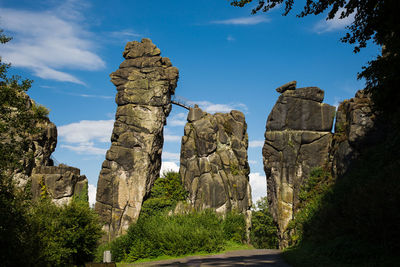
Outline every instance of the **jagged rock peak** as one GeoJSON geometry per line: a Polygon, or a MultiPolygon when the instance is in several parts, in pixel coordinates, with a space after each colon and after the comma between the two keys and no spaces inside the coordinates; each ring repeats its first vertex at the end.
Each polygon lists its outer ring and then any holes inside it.
{"type": "Polygon", "coordinates": [[[297,81],[293,81],[289,82],[275,89],[279,93],[283,93],[288,90],[294,90],[296,89],[297,81]]]}
{"type": "Polygon", "coordinates": [[[135,222],[138,218],[143,200],[150,191],[155,180],[159,175],[161,164],[161,154],[163,143],[163,127],[171,109],[171,97],[174,93],[178,78],[178,69],[173,67],[169,59],[160,56],[160,50],[147,38],[139,42],[135,41],[127,43],[123,55],[125,59],[117,70],[110,75],[112,83],[117,87],[116,102],[118,106],[113,131],[111,138],[112,144],[106,155],[106,159],[103,163],[98,182],[95,208],[104,223],[104,229],[107,233],[107,240],[111,240],[117,236],[125,233],[131,223],[135,222]]]}
{"type": "Polygon", "coordinates": [[[185,127],[181,148],[180,171],[184,186],[189,193],[189,200],[192,206],[198,210],[209,208],[213,209],[223,214],[233,209],[246,214],[248,219],[251,205],[251,192],[248,175],[250,171],[247,159],[248,136],[246,131],[247,127],[243,112],[233,110],[229,113],[217,113],[212,115],[202,111],[199,107],[190,109],[185,127]]]}

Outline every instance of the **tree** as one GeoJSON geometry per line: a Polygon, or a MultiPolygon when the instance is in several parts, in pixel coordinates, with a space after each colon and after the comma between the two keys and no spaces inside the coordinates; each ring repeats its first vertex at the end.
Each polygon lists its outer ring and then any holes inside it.
{"type": "MultiPolygon", "coordinates": [[[[18,76],[8,76],[7,72],[10,67],[10,64],[3,63],[0,56],[0,246],[2,249],[0,255],[0,262],[5,266],[23,266],[27,264],[31,258],[33,251],[32,245],[31,226],[27,212],[29,203],[26,190],[16,187],[13,178],[13,174],[15,170],[20,169],[23,164],[22,159],[27,156],[24,152],[29,144],[28,139],[19,137],[19,133],[30,133],[35,132],[34,121],[41,118],[28,105],[25,92],[30,88],[31,80],[23,80],[18,76]]],[[[3,30],[0,29],[0,43],[5,44],[12,39],[3,34],[3,30]]]]}
{"type": "MultiPolygon", "coordinates": [[[[399,108],[397,102],[400,96],[399,91],[397,87],[399,83],[399,77],[398,73],[400,65],[400,18],[397,13],[400,9],[400,2],[396,0],[307,0],[303,10],[296,17],[303,17],[314,14],[318,15],[328,11],[326,19],[330,20],[336,17],[342,19],[354,15],[354,21],[347,27],[348,31],[345,36],[341,38],[342,42],[353,44],[355,53],[359,52],[361,48],[366,47],[371,38],[375,44],[383,47],[383,54],[370,62],[368,64],[358,76],[359,79],[366,78],[366,88],[373,96],[377,108],[389,115],[394,111],[398,112],[399,108]]],[[[283,15],[286,16],[293,8],[294,0],[260,0],[251,12],[254,14],[260,11],[267,12],[279,5],[284,4],[284,10],[283,15]]],[[[242,7],[252,2],[252,0],[232,0],[230,5],[242,7]]]]}
{"type": "Polygon", "coordinates": [[[257,248],[277,248],[278,244],[277,227],[273,220],[271,215],[268,210],[268,206],[267,197],[264,197],[257,201],[257,207],[258,209],[252,212],[252,227],[250,236],[252,245],[257,248]]]}

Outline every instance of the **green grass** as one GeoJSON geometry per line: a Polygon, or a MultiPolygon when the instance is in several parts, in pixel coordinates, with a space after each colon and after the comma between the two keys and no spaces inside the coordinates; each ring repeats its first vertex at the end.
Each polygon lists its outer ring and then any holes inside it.
{"type": "Polygon", "coordinates": [[[252,245],[246,244],[240,244],[233,241],[227,241],[224,249],[218,252],[212,252],[214,253],[206,252],[200,252],[183,255],[177,256],[172,256],[164,255],[152,258],[146,258],[140,259],[136,261],[133,263],[129,263],[121,262],[117,263],[117,267],[124,267],[133,266],[141,263],[148,262],[167,260],[180,259],[191,256],[207,256],[216,255],[224,253],[231,251],[244,250],[250,250],[255,249],[252,245]]]}

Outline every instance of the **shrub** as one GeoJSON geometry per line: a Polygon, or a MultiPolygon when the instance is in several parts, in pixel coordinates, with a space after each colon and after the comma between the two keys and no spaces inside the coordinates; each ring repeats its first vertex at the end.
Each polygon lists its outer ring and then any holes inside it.
{"type": "Polygon", "coordinates": [[[228,213],[223,221],[222,228],[223,226],[224,235],[225,239],[233,241],[237,243],[242,243],[246,241],[246,225],[245,218],[244,214],[239,213],[239,212],[235,210],[233,211],[228,213]]]}
{"type": "Polygon", "coordinates": [[[87,202],[77,201],[72,201],[67,205],[59,207],[47,199],[43,199],[35,204],[31,210],[31,216],[33,231],[36,240],[37,252],[34,265],[43,266],[59,266],[82,265],[86,262],[93,260],[95,251],[102,233],[101,226],[98,221],[97,215],[90,209],[87,202]]]}
{"type": "Polygon", "coordinates": [[[267,205],[267,197],[264,197],[257,201],[257,210],[253,210],[252,215],[252,227],[250,235],[251,243],[254,247],[261,249],[262,248],[277,248],[278,246],[277,226],[268,210],[267,205]]]}
{"type": "Polygon", "coordinates": [[[152,216],[140,217],[137,223],[131,225],[128,230],[127,234],[117,239],[111,243],[111,251],[115,261],[124,261],[131,262],[141,258],[156,257],[162,255],[178,256],[202,251],[205,252],[215,252],[220,251],[223,247],[225,242],[222,224],[222,219],[212,211],[194,212],[194,213],[169,216],[165,213],[159,213],[152,216]]]}

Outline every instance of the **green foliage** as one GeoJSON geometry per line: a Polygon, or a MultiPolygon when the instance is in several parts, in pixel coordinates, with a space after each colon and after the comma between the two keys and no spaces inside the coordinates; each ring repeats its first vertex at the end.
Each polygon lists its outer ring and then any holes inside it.
{"type": "Polygon", "coordinates": [[[277,248],[278,246],[277,226],[268,210],[268,206],[267,197],[264,197],[257,201],[257,210],[252,211],[252,229],[250,235],[251,242],[253,246],[260,249],[271,248],[277,248]]]}
{"type": "Polygon", "coordinates": [[[308,226],[309,221],[314,217],[321,207],[323,205],[322,202],[325,196],[331,192],[334,181],[329,171],[327,171],[320,167],[311,169],[310,176],[301,188],[299,195],[299,199],[300,201],[298,207],[296,207],[298,210],[294,217],[294,219],[290,221],[286,230],[290,237],[290,245],[296,245],[302,240],[306,230],[308,226]]]}
{"type": "Polygon", "coordinates": [[[89,207],[88,203],[78,200],[72,201],[67,205],[58,207],[49,200],[45,199],[36,203],[31,210],[32,232],[36,234],[36,254],[34,260],[34,265],[41,266],[63,266],[82,265],[86,262],[93,260],[95,251],[102,233],[101,226],[95,213],[89,207]]]}
{"type": "Polygon", "coordinates": [[[170,210],[174,208],[177,202],[186,200],[187,193],[183,187],[179,173],[173,172],[171,171],[163,174],[164,178],[163,176],[156,180],[148,198],[143,203],[140,216],[151,216],[164,211],[168,208],[170,210]]]}
{"type": "Polygon", "coordinates": [[[344,176],[339,178],[330,187],[321,182],[314,183],[313,189],[305,193],[303,197],[305,199],[302,210],[295,217],[298,224],[293,225],[296,230],[300,229],[302,233],[295,244],[286,254],[293,265],[300,266],[339,266],[348,264],[350,266],[396,266],[400,260],[398,254],[399,248],[400,231],[398,224],[400,217],[398,210],[398,204],[400,200],[400,185],[399,181],[400,157],[400,138],[398,134],[398,128],[391,128],[393,132],[380,140],[377,144],[365,148],[358,159],[354,161],[351,169],[344,176]],[[313,191],[323,192],[314,195],[313,191]],[[325,187],[326,190],[319,190],[325,187]]]}
{"type": "Polygon", "coordinates": [[[224,237],[226,240],[230,240],[235,242],[238,243],[242,243],[246,242],[246,225],[245,218],[244,214],[238,212],[238,211],[234,210],[230,212],[226,215],[226,216],[222,223],[223,233],[224,231],[224,237]]]}
{"type": "Polygon", "coordinates": [[[222,219],[213,212],[209,211],[196,212],[171,216],[160,213],[152,216],[140,217],[137,223],[131,225],[128,230],[127,234],[118,238],[111,243],[111,251],[115,261],[122,261],[131,262],[141,258],[156,257],[162,255],[170,255],[175,256],[188,254],[201,251],[204,252],[216,252],[221,250],[224,246],[225,242],[222,224],[222,219]]]}
{"type": "Polygon", "coordinates": [[[34,114],[35,117],[40,118],[47,118],[49,114],[49,110],[44,106],[39,104],[35,104],[35,102],[32,106],[32,110],[34,114]]]}

